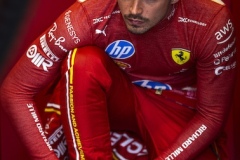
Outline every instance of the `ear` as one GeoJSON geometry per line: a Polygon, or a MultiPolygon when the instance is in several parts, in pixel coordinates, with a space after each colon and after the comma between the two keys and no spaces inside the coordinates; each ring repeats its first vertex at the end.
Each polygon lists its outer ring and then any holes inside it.
{"type": "Polygon", "coordinates": [[[180,0],[171,0],[171,4],[174,4],[178,2],[180,0]]]}

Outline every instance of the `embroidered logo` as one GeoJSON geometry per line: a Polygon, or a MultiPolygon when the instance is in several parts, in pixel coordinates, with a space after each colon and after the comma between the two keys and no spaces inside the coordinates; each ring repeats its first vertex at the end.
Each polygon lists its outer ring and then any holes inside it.
{"type": "Polygon", "coordinates": [[[103,30],[97,29],[95,31],[96,34],[104,34],[102,35],[106,36],[106,32],[105,32],[107,25],[106,25],[103,30]]]}
{"type": "Polygon", "coordinates": [[[115,63],[121,68],[125,70],[127,68],[131,68],[131,65],[120,61],[114,60],[115,63]]]}
{"type": "Polygon", "coordinates": [[[175,62],[180,65],[184,64],[189,61],[190,57],[190,51],[186,50],[187,49],[177,48],[173,48],[172,51],[172,58],[174,61],[175,62]]]}
{"type": "Polygon", "coordinates": [[[106,49],[105,50],[108,55],[112,58],[117,59],[126,59],[130,57],[135,54],[135,49],[132,43],[128,41],[124,40],[117,40],[108,45],[106,49]]]}

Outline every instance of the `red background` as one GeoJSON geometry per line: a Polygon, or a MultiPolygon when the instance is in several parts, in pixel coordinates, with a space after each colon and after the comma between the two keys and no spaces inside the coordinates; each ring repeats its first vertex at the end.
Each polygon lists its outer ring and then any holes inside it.
{"type": "MultiPolygon", "coordinates": [[[[15,37],[15,40],[12,46],[11,53],[8,57],[7,62],[3,71],[2,70],[2,75],[5,75],[19,57],[21,53],[23,53],[34,39],[37,36],[47,27],[51,24],[58,15],[71,4],[75,1],[73,0],[63,1],[53,0],[49,1],[45,0],[36,0],[31,2],[27,9],[25,17],[22,22],[18,30],[18,36],[15,37]],[[15,55],[11,54],[15,52],[15,55]]],[[[27,160],[29,159],[27,155],[17,137],[10,123],[5,115],[1,111],[1,160],[27,160]]],[[[235,93],[233,107],[234,113],[233,111],[234,139],[236,147],[235,154],[236,152],[236,160],[240,160],[240,153],[239,155],[240,147],[240,137],[239,139],[240,131],[240,103],[239,99],[240,91],[240,83],[238,83],[236,83],[235,93]]],[[[238,62],[240,65],[240,4],[240,0],[224,0],[229,7],[233,15],[233,17],[237,34],[238,62]]],[[[238,73],[237,82],[239,82],[240,78],[239,65],[238,66],[238,73]]]]}

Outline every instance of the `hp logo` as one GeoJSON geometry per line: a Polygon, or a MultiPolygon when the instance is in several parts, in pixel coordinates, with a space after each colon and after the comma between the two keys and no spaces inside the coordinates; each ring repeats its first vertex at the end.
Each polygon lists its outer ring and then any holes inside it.
{"type": "Polygon", "coordinates": [[[118,40],[116,41],[115,41],[107,46],[106,50],[105,50],[108,55],[113,58],[118,59],[125,59],[131,57],[135,52],[135,50],[133,44],[131,42],[123,40],[118,40]]]}

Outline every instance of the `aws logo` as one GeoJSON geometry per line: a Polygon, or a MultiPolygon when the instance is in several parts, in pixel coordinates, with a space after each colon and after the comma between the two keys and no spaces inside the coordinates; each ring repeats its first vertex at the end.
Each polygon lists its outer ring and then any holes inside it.
{"type": "Polygon", "coordinates": [[[184,49],[178,48],[173,48],[172,51],[172,58],[174,61],[175,62],[180,65],[184,64],[189,61],[190,57],[190,51],[184,49]]]}
{"type": "Polygon", "coordinates": [[[232,34],[233,36],[234,29],[233,25],[230,19],[229,19],[225,25],[218,31],[215,33],[216,40],[219,42],[216,44],[220,44],[224,43],[231,38],[232,34]]]}
{"type": "Polygon", "coordinates": [[[115,59],[125,59],[130,57],[135,53],[135,49],[132,43],[128,41],[124,40],[118,40],[116,41],[115,41],[108,45],[105,51],[106,51],[107,54],[111,57],[115,59]]]}

